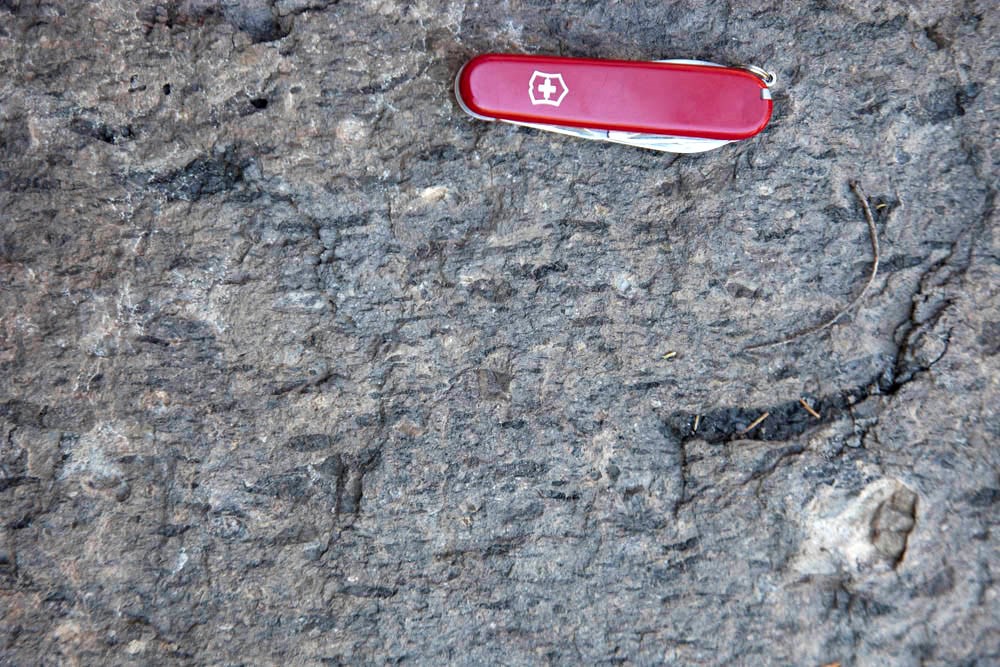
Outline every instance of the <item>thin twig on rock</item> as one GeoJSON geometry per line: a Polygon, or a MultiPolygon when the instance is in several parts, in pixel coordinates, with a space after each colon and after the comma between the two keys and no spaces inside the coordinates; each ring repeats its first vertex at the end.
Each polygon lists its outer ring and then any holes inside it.
{"type": "Polygon", "coordinates": [[[799,402],[808,413],[816,419],[821,419],[820,413],[815,410],[804,398],[800,398],[799,402]]]}
{"type": "Polygon", "coordinates": [[[741,430],[740,435],[745,435],[751,431],[762,423],[770,416],[770,412],[765,412],[756,419],[742,431],[741,430]]]}
{"type": "Polygon", "coordinates": [[[873,264],[869,278],[861,292],[849,303],[841,309],[832,317],[821,324],[798,332],[786,338],[780,340],[762,343],[746,347],[745,351],[786,344],[823,330],[833,325],[859,303],[874,283],[877,275],[880,259],[880,249],[877,230],[872,212],[867,199],[859,183],[852,181],[849,186],[861,204],[870,235],[873,257],[873,264]]]}

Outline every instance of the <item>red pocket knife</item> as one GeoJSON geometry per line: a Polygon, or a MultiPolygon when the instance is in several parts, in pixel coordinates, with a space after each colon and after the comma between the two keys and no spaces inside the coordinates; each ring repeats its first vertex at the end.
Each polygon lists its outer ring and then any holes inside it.
{"type": "Polygon", "coordinates": [[[728,67],[696,60],[630,61],[505,54],[483,54],[466,63],[456,77],[455,92],[459,104],[470,116],[489,121],[496,120],[579,137],[620,143],[656,150],[680,153],[701,152],[756,135],[768,124],[772,111],[770,86],[775,76],[756,67],[728,67]]]}

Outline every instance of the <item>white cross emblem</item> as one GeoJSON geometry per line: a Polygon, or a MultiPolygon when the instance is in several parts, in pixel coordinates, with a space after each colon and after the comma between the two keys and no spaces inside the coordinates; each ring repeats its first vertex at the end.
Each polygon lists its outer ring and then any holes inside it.
{"type": "Polygon", "coordinates": [[[550,95],[558,90],[557,87],[551,84],[551,78],[546,77],[543,84],[538,87],[539,92],[543,93],[545,101],[550,99],[550,95]]]}
{"type": "Polygon", "coordinates": [[[529,97],[533,105],[549,105],[558,107],[569,91],[561,74],[557,73],[551,74],[535,70],[532,75],[529,82],[529,97]]]}

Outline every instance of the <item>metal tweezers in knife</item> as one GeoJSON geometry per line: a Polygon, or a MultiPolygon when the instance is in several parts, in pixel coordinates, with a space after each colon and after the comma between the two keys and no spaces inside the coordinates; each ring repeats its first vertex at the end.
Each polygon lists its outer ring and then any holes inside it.
{"type": "Polygon", "coordinates": [[[751,137],[761,132],[770,119],[773,105],[769,87],[775,76],[756,67],[729,67],[697,60],[629,61],[505,54],[483,54],[466,63],[456,77],[455,92],[459,105],[472,116],[487,121],[497,120],[578,137],[620,143],[655,150],[679,153],[697,153],[751,137]]]}

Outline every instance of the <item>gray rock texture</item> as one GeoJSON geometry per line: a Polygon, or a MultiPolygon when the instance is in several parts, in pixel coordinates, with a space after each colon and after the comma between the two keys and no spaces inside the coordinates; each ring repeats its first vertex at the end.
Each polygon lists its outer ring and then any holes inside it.
{"type": "Polygon", "coordinates": [[[611,2],[308,0],[73,1],[0,0],[0,663],[5,665],[302,664],[996,665],[1000,660],[997,529],[1000,492],[1000,245],[995,207],[1000,15],[992,2],[611,2]],[[466,58],[486,50],[640,59],[682,57],[764,65],[778,73],[774,120],[760,137],[706,154],[680,157],[472,120],[452,100],[452,79],[466,58]],[[881,244],[879,274],[855,309],[814,332],[861,292],[874,263],[861,196],[870,206],[881,244]]]}

